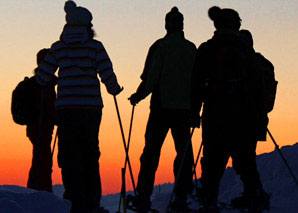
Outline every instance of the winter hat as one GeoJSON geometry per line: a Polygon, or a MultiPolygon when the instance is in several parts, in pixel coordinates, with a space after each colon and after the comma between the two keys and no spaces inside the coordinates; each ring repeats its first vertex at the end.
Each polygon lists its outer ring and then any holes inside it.
{"type": "Polygon", "coordinates": [[[37,64],[39,65],[45,57],[49,52],[49,49],[45,48],[43,49],[42,49],[37,53],[36,60],[37,64]]]}
{"type": "Polygon", "coordinates": [[[166,14],[166,21],[181,22],[183,22],[184,18],[182,12],[181,14],[176,6],[172,8],[170,12],[166,14]]]}
{"type": "Polygon", "coordinates": [[[216,6],[212,6],[208,11],[208,15],[210,19],[214,22],[214,25],[216,29],[223,28],[230,28],[234,29],[239,30],[239,29],[241,25],[241,19],[237,11],[233,10],[234,9],[226,8],[222,9],[216,6]]]}
{"type": "Polygon", "coordinates": [[[183,14],[179,12],[178,8],[176,6],[174,7],[173,7],[169,13],[167,13],[165,18],[166,24],[167,25],[166,28],[168,29],[170,28],[174,30],[183,30],[183,23],[184,19],[183,14]]]}
{"type": "Polygon", "coordinates": [[[66,13],[66,20],[67,24],[72,25],[90,25],[92,20],[92,16],[91,12],[87,9],[83,7],[77,7],[75,2],[70,0],[69,0],[65,2],[64,10],[66,13]]]}

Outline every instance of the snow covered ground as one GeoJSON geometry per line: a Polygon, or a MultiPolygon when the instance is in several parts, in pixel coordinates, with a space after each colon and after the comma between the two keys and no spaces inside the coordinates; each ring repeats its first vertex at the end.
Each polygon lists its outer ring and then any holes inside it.
{"type": "Polygon", "coordinates": [[[0,187],[0,213],[65,213],[69,212],[70,204],[69,202],[62,199],[58,197],[51,193],[41,191],[37,191],[17,186],[4,186],[6,185],[0,187]]]}
{"type": "MultiPolygon", "coordinates": [[[[298,187],[293,180],[277,151],[261,155],[257,157],[258,166],[264,186],[265,190],[271,194],[271,204],[272,208],[269,212],[278,213],[298,213],[298,187]]],[[[70,206],[69,202],[61,198],[63,191],[63,186],[59,185],[54,186],[54,194],[45,192],[36,191],[17,186],[2,185],[0,188],[0,213],[68,213],[70,206]]],[[[225,202],[229,202],[232,198],[241,194],[242,190],[242,185],[239,178],[231,168],[227,168],[221,183],[219,199],[225,202]]],[[[158,209],[162,212],[164,212],[172,189],[172,184],[164,184],[155,188],[155,191],[152,197],[153,201],[153,207],[158,209]]],[[[298,177],[298,143],[293,146],[287,146],[282,148],[282,152],[285,156],[296,177],[298,177]]],[[[112,212],[116,212],[118,208],[119,194],[112,194],[103,197],[102,202],[103,206],[112,212]]],[[[197,206],[196,203],[192,203],[193,207],[197,206]]]]}

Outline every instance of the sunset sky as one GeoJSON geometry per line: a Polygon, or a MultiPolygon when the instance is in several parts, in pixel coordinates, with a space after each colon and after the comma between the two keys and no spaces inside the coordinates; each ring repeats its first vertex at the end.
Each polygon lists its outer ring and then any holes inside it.
{"type": "MultiPolygon", "coordinates": [[[[211,37],[214,30],[213,24],[207,14],[208,9],[214,5],[232,8],[238,11],[242,20],[242,29],[249,29],[252,33],[254,38],[256,51],[260,52],[274,64],[276,77],[279,82],[275,109],[270,115],[270,122],[269,127],[277,141],[281,146],[293,144],[298,141],[298,25],[298,0],[252,0],[248,1],[238,0],[104,0],[76,0],[77,5],[88,8],[93,13],[93,24],[97,35],[96,39],[102,41],[106,48],[113,63],[115,72],[119,82],[124,87],[124,91],[117,97],[119,105],[126,136],[128,131],[131,107],[127,99],[136,89],[140,81],[139,77],[143,68],[148,49],[153,42],[165,35],[164,22],[165,15],[173,6],[177,6],[184,15],[185,36],[197,46],[211,37]]],[[[31,76],[36,64],[36,54],[39,49],[48,47],[59,38],[65,21],[64,0],[0,0],[0,7],[1,20],[0,25],[0,57],[1,71],[0,98],[0,184],[12,184],[25,186],[32,157],[32,146],[26,135],[25,126],[21,126],[14,123],[10,112],[11,94],[17,83],[27,76],[31,76]]],[[[124,164],[125,156],[115,108],[112,96],[108,95],[103,85],[102,90],[104,102],[103,117],[99,135],[101,154],[100,162],[103,188],[103,194],[119,192],[121,183],[120,170],[124,164]]],[[[139,160],[144,144],[144,134],[149,111],[149,97],[135,108],[135,117],[131,143],[130,154],[135,180],[139,170],[139,160]]],[[[175,154],[172,138],[169,133],[162,150],[160,163],[156,178],[156,184],[173,181],[172,165],[175,154]]],[[[54,156],[53,179],[53,184],[61,184],[62,180],[56,159],[57,149],[54,156]]],[[[269,140],[265,143],[259,143],[257,153],[262,153],[274,150],[273,143],[269,140]]],[[[201,130],[196,130],[193,140],[195,155],[201,142],[201,130]]],[[[127,185],[131,188],[129,180],[127,185]]]]}

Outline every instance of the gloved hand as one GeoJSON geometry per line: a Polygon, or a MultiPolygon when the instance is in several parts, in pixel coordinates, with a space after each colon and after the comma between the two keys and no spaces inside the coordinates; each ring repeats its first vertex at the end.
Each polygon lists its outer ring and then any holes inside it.
{"type": "Polygon", "coordinates": [[[122,92],[124,88],[120,86],[119,86],[115,93],[112,95],[116,96],[122,92]]]}
{"type": "Polygon", "coordinates": [[[142,99],[140,99],[138,94],[136,93],[133,94],[127,99],[130,100],[131,105],[135,105],[142,99]]]}
{"type": "Polygon", "coordinates": [[[199,113],[192,112],[190,118],[190,127],[196,128],[200,128],[200,123],[201,119],[199,113]]]}

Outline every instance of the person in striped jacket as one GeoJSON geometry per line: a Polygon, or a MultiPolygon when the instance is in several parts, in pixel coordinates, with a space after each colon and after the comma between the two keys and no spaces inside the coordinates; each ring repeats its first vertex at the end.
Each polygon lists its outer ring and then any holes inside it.
{"type": "Polygon", "coordinates": [[[103,45],[100,41],[94,40],[94,32],[92,28],[92,14],[85,8],[81,7],[77,7],[73,1],[66,1],[64,8],[66,15],[66,24],[60,37],[60,40],[51,45],[49,53],[38,67],[37,81],[41,85],[47,85],[54,77],[55,72],[59,67],[58,78],[58,82],[57,99],[55,104],[57,112],[58,132],[59,143],[58,162],[59,166],[62,170],[62,178],[65,189],[64,198],[70,200],[72,205],[70,213],[96,213],[104,211],[99,206],[101,195],[101,186],[98,161],[100,156],[98,136],[102,113],[103,103],[100,90],[100,83],[97,74],[105,85],[109,94],[115,96],[119,94],[122,90],[117,81],[116,75],[114,74],[111,61],[103,45]]]}

